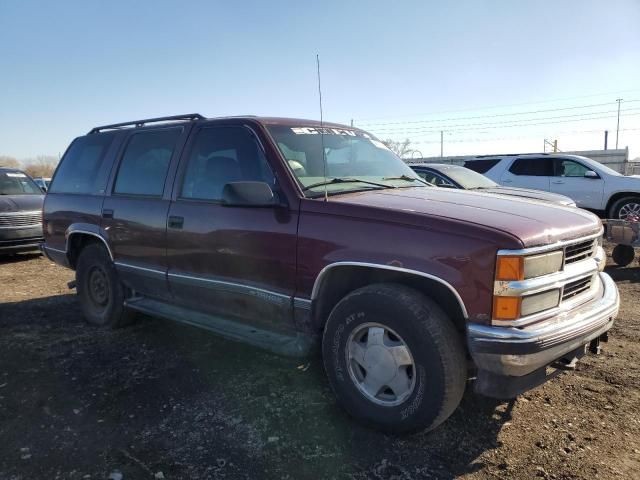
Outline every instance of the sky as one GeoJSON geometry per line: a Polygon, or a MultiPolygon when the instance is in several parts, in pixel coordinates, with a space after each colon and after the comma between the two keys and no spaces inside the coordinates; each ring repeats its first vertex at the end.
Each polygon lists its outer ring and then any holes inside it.
{"type": "Polygon", "coordinates": [[[209,116],[248,114],[319,118],[316,54],[320,56],[324,119],[359,126],[384,139],[410,139],[419,156],[439,156],[441,130],[445,155],[542,151],[544,139],[557,140],[560,150],[602,149],[604,129],[609,129],[609,148],[615,147],[617,98],[621,98],[619,145],[630,149],[630,158],[640,156],[640,0],[544,0],[520,2],[506,0],[446,1],[241,1],[75,1],[0,0],[0,154],[25,159],[37,155],[61,155],[71,140],[97,125],[157,116],[196,112],[209,116]]]}

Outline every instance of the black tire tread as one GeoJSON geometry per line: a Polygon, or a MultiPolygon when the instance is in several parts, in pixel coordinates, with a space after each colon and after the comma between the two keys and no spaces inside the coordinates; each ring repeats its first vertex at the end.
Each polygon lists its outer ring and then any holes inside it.
{"type": "MultiPolygon", "coordinates": [[[[411,429],[402,428],[391,430],[406,433],[421,430],[428,431],[434,429],[447,419],[455,410],[459,404],[465,391],[467,376],[465,351],[460,334],[455,328],[452,322],[445,313],[431,298],[417,290],[400,284],[380,283],[366,286],[352,292],[343,298],[338,304],[350,301],[364,295],[375,295],[388,298],[390,302],[398,302],[410,310],[421,325],[422,331],[428,331],[441,354],[442,366],[445,373],[445,382],[443,396],[439,411],[429,424],[416,425],[411,429]]],[[[326,340],[327,328],[323,336],[323,344],[326,340]]]]}
{"type": "Polygon", "coordinates": [[[86,245],[79,254],[76,266],[76,288],[85,317],[88,323],[99,326],[109,327],[114,329],[124,327],[130,324],[135,320],[136,313],[126,308],[124,304],[124,289],[119,280],[118,275],[106,249],[100,244],[96,242],[86,245]],[[91,319],[85,308],[83,301],[84,273],[89,266],[96,262],[100,262],[107,272],[111,283],[111,292],[115,297],[104,322],[101,323],[91,319]]]}

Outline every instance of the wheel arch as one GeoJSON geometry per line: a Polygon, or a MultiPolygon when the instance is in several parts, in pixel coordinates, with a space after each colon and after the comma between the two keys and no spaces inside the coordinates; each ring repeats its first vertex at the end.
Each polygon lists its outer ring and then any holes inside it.
{"type": "Polygon", "coordinates": [[[617,192],[611,195],[607,202],[605,210],[605,214],[606,214],[608,218],[612,218],[611,214],[611,210],[616,202],[626,197],[640,197],[640,192],[623,191],[621,192],[617,192]]]}
{"type": "Polygon", "coordinates": [[[319,330],[323,329],[330,312],[340,300],[349,293],[364,286],[375,283],[396,283],[411,287],[427,295],[439,305],[450,317],[457,329],[464,331],[468,314],[463,300],[455,288],[448,282],[436,276],[427,273],[390,265],[373,264],[360,262],[337,262],[325,266],[316,278],[311,295],[313,326],[319,330]]]}
{"type": "Polygon", "coordinates": [[[103,236],[96,232],[80,228],[76,228],[66,233],[66,254],[69,264],[72,269],[75,269],[78,257],[83,248],[92,243],[102,243],[107,251],[110,258],[113,262],[114,257],[106,239],[103,236]]]}

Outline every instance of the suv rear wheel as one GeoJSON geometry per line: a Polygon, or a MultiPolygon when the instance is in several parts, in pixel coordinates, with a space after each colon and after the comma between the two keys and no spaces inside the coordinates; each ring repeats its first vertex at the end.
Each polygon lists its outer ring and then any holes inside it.
{"type": "Polygon", "coordinates": [[[114,265],[104,247],[96,242],[83,248],[78,259],[76,267],[76,286],[82,310],[88,323],[95,325],[116,328],[129,324],[133,319],[135,313],[125,308],[124,304],[125,296],[125,289],[119,280],[114,265]]]}
{"type": "Polygon", "coordinates": [[[467,370],[464,350],[460,336],[447,316],[432,300],[413,289],[396,284],[375,284],[358,289],[341,300],[332,311],[326,325],[322,345],[325,368],[332,388],[340,404],[354,417],[364,423],[389,432],[404,432],[435,428],[450,416],[458,405],[464,392],[467,370]]]}

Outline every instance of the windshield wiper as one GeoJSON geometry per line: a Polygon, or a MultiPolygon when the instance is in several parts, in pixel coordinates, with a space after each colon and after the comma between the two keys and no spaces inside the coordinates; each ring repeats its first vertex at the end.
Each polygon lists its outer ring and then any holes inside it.
{"type": "Polygon", "coordinates": [[[393,186],[375,182],[354,178],[347,178],[337,177],[332,179],[321,182],[316,183],[306,186],[301,190],[306,191],[310,189],[327,185],[345,183],[362,183],[375,186],[382,188],[398,188],[393,186]]]}
{"type": "Polygon", "coordinates": [[[393,180],[402,180],[406,181],[411,182],[417,181],[429,186],[433,186],[430,183],[420,178],[412,177],[409,176],[405,174],[402,175],[394,177],[384,177],[381,179],[386,181],[393,180]]]}

